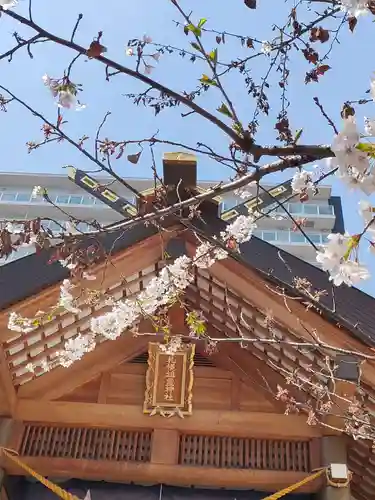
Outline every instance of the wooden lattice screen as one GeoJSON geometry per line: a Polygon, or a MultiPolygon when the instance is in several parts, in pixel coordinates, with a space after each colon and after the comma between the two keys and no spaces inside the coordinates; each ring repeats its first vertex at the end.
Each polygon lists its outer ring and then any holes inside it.
{"type": "Polygon", "coordinates": [[[243,438],[184,434],[180,436],[179,464],[182,465],[237,469],[257,469],[287,471],[310,472],[310,441],[289,441],[243,438]]]}
{"type": "Polygon", "coordinates": [[[37,424],[25,425],[20,450],[20,456],[80,459],[119,461],[149,462],[151,455],[151,446],[152,432],[144,431],[139,432],[98,428],[87,428],[47,426],[37,424]]]}

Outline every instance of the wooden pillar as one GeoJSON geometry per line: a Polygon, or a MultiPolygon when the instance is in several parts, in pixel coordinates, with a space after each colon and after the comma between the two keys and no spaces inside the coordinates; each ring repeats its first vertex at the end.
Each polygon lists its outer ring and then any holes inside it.
{"type": "MultiPolygon", "coordinates": [[[[347,442],[344,436],[326,436],[322,438],[321,445],[321,456],[322,466],[328,466],[333,463],[336,464],[347,464],[347,442]]],[[[338,488],[337,487],[329,486],[325,481],[325,484],[321,490],[317,495],[317,500],[351,500],[350,487],[351,486],[338,488]]]]}
{"type": "Polygon", "coordinates": [[[175,465],[178,463],[179,445],[179,432],[175,430],[163,429],[154,429],[152,441],[151,460],[151,464],[175,465]]]}
{"type": "MultiPolygon", "coordinates": [[[[335,377],[335,381],[332,398],[335,415],[328,415],[325,421],[331,427],[327,427],[329,435],[322,438],[321,451],[322,466],[329,466],[332,464],[342,464],[347,465],[347,441],[348,437],[344,434],[343,423],[343,418],[351,401],[355,398],[360,375],[358,360],[352,356],[337,356],[334,361],[336,366],[335,377]]],[[[351,500],[350,488],[350,484],[346,487],[340,487],[328,486],[327,481],[318,496],[319,500],[351,500]]]]}
{"type": "MultiPolygon", "coordinates": [[[[11,436],[13,429],[13,420],[9,418],[2,418],[0,421],[0,446],[6,447],[10,445],[9,444],[11,436]]],[[[1,458],[0,467],[0,491],[2,495],[2,499],[6,494],[6,492],[3,493],[3,488],[6,475],[5,469],[3,467],[3,458],[1,458]]]]}

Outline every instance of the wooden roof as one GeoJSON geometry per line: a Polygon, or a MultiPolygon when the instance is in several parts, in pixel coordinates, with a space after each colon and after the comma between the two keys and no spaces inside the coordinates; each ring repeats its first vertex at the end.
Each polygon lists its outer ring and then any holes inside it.
{"type": "MultiPolygon", "coordinates": [[[[317,304],[320,310],[307,309],[303,303],[307,296],[294,286],[294,277],[308,278],[314,289],[332,290],[324,272],[254,237],[249,243],[242,245],[240,255],[217,263],[207,271],[197,270],[194,283],[186,290],[185,298],[188,308],[202,310],[208,322],[211,337],[235,337],[241,335],[254,340],[247,344],[229,343],[210,358],[216,365],[233,371],[250,386],[259,388],[266,404],[277,405],[272,393],[278,385],[285,386],[285,379],[280,373],[297,370],[308,377],[311,368],[318,370],[324,366],[322,353],[293,346],[293,342],[309,338],[309,330],[318,329],[321,340],[331,345],[370,353],[375,340],[374,324],[375,314],[374,299],[356,289],[343,287],[335,290],[334,303],[330,293],[317,304]],[[272,310],[273,335],[282,342],[262,343],[261,339],[269,335],[265,325],[272,310]],[[301,299],[289,301],[281,290],[301,299]]],[[[67,369],[56,368],[47,373],[42,370],[32,373],[26,370],[26,365],[33,361],[51,361],[55,352],[71,337],[88,329],[91,316],[102,313],[105,307],[104,298],[110,295],[116,299],[134,294],[144,287],[165,263],[164,256],[166,246],[173,257],[183,252],[193,256],[196,244],[195,236],[174,221],[162,242],[154,229],[137,227],[126,232],[113,251],[114,266],[98,265],[96,271],[98,278],[93,284],[94,289],[98,282],[103,295],[97,303],[85,305],[79,314],[64,313],[31,333],[16,336],[6,329],[7,315],[12,309],[24,315],[32,315],[43,305],[44,309],[55,303],[65,271],[57,264],[48,264],[49,254],[33,255],[4,266],[0,274],[0,301],[3,311],[0,317],[2,344],[0,364],[3,390],[11,406],[17,390],[17,397],[28,399],[59,400],[78,390],[115,366],[141,355],[146,351],[149,337],[125,335],[115,341],[104,341],[91,353],[67,369]]],[[[354,473],[354,496],[360,500],[367,497],[375,486],[375,458],[370,444],[353,440],[350,444],[350,466],[354,473]]],[[[363,368],[362,380],[366,390],[367,404],[373,409],[375,398],[375,363],[367,362],[363,368]]],[[[195,230],[208,239],[222,229],[222,222],[214,218],[210,224],[203,226],[196,225],[195,230]]],[[[105,240],[105,247],[110,248],[118,235],[112,235],[105,240]]],[[[150,331],[150,325],[141,323],[140,331],[150,331]]],[[[8,410],[0,406],[0,415],[8,410]]],[[[307,397],[302,391],[298,398],[307,397]]]]}

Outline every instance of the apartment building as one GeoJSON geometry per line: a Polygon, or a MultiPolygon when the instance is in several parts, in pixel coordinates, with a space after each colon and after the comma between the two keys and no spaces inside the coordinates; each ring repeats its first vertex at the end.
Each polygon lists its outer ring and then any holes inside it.
{"type": "MultiPolygon", "coordinates": [[[[87,222],[96,221],[102,224],[107,224],[122,220],[121,215],[71,181],[67,175],[28,173],[5,173],[0,173],[0,220],[27,219],[37,217],[53,219],[63,226],[69,219],[69,215],[81,220],[80,229],[84,231],[88,229],[87,222]],[[33,198],[32,192],[34,185],[40,185],[47,189],[49,197],[56,207],[44,201],[41,197],[33,198]]],[[[304,230],[316,245],[324,244],[329,233],[338,231],[343,232],[344,228],[340,197],[333,197],[330,186],[321,186],[317,195],[303,203],[296,197],[284,204],[297,222],[303,221],[304,230]]],[[[259,227],[254,235],[315,265],[315,250],[299,230],[295,230],[293,221],[287,216],[281,207],[275,203],[266,210],[271,211],[273,217],[263,217],[257,223],[259,227]]],[[[224,196],[220,205],[220,211],[224,214],[245,202],[232,193],[224,196]]],[[[135,204],[135,195],[118,182],[111,182],[110,188],[130,202],[135,204]]],[[[152,187],[153,183],[150,179],[141,179],[131,178],[126,181],[140,192],[152,187]]],[[[31,249],[25,248],[18,251],[6,259],[0,259],[0,266],[31,253],[31,249]]],[[[46,221],[45,225],[53,231],[62,230],[56,222],[46,221]]],[[[198,182],[198,186],[204,189],[216,184],[216,182],[198,182]]],[[[97,178],[104,184],[109,181],[105,178],[97,178]]],[[[273,186],[263,186],[271,190],[273,186]]]]}

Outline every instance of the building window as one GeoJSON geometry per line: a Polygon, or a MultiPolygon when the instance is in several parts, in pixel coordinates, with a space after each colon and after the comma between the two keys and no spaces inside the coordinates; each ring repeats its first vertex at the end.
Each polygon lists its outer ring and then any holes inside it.
{"type": "Polygon", "coordinates": [[[276,233],[272,231],[263,231],[263,235],[262,236],[263,240],[268,241],[275,241],[276,239],[276,233]]]}
{"type": "Polygon", "coordinates": [[[16,199],[16,193],[14,193],[8,192],[10,193],[5,192],[2,194],[1,201],[15,201],[16,199]]]}
{"type": "Polygon", "coordinates": [[[322,215],[333,215],[333,206],[329,205],[320,205],[319,208],[319,213],[322,215]]]}
{"type": "Polygon", "coordinates": [[[280,242],[289,242],[289,232],[287,231],[278,231],[277,234],[277,241],[280,242]]]}
{"type": "Polygon", "coordinates": [[[290,241],[293,243],[305,243],[305,238],[303,234],[298,232],[291,232],[290,235],[290,241]]]}
{"type": "Polygon", "coordinates": [[[309,215],[313,215],[318,214],[318,209],[317,205],[309,204],[305,204],[307,205],[303,205],[303,210],[305,214],[309,215]]]}
{"type": "Polygon", "coordinates": [[[290,203],[288,209],[291,214],[297,214],[301,213],[301,204],[297,203],[290,203]]]}
{"type": "Polygon", "coordinates": [[[78,205],[81,204],[82,200],[82,196],[75,195],[71,195],[73,196],[70,196],[69,204],[74,204],[78,205]]]}
{"type": "Polygon", "coordinates": [[[312,234],[306,233],[312,242],[316,244],[320,244],[321,242],[321,238],[320,234],[312,234]]]}
{"type": "Polygon", "coordinates": [[[17,196],[16,201],[21,202],[26,202],[30,201],[30,194],[28,193],[18,193],[17,196]]]}
{"type": "Polygon", "coordinates": [[[56,203],[59,204],[68,204],[69,202],[69,195],[58,195],[56,198],[56,203]]]}
{"type": "Polygon", "coordinates": [[[81,204],[82,203],[84,205],[93,205],[95,202],[95,198],[91,196],[83,196],[81,204]]]}

